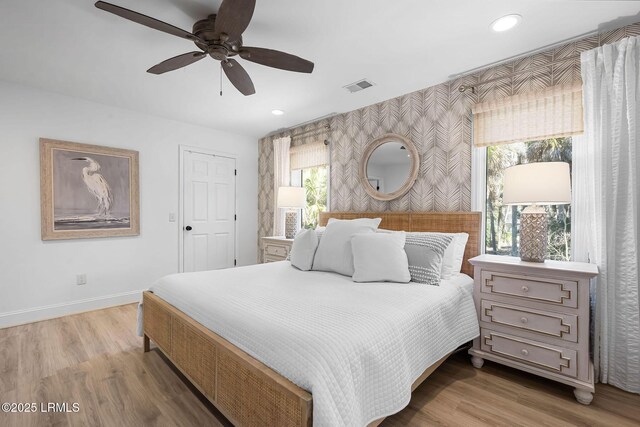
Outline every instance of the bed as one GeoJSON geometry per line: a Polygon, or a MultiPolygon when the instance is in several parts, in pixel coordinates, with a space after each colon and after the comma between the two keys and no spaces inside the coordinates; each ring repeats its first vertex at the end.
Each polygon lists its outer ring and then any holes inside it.
{"type": "Polygon", "coordinates": [[[413,284],[356,284],[346,277],[331,273],[297,271],[286,261],[227,270],[173,275],[162,279],[143,295],[143,325],[145,352],[151,339],[175,365],[235,426],[377,425],[387,416],[405,407],[413,390],[459,345],[477,336],[477,321],[471,297],[472,269],[467,260],[479,252],[480,213],[327,213],[322,215],[321,224],[331,218],[382,217],[381,228],[412,231],[468,232],[469,236],[461,275],[438,287],[413,284]]]}

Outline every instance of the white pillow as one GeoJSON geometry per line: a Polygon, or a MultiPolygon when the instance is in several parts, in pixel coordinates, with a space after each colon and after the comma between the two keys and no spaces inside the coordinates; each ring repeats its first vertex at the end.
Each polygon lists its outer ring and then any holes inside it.
{"type": "Polygon", "coordinates": [[[318,243],[318,237],[314,229],[303,229],[297,233],[293,242],[290,254],[291,258],[291,264],[298,269],[305,271],[311,270],[318,243]]]}
{"type": "Polygon", "coordinates": [[[393,282],[408,283],[411,279],[407,256],[404,247],[407,233],[401,232],[391,233],[367,233],[354,235],[351,240],[353,256],[354,272],[352,279],[356,282],[393,282]]]}
{"type": "MultiPolygon", "coordinates": [[[[326,227],[322,226],[318,226],[315,228],[316,236],[317,234],[318,243],[319,245],[320,239],[321,239],[323,234],[326,227]]],[[[289,251],[289,253],[286,259],[290,261],[291,259],[291,251],[289,251]]]]}
{"type": "MultiPolygon", "coordinates": [[[[466,233],[451,233],[429,232],[422,232],[425,234],[433,234],[452,237],[451,241],[447,247],[442,257],[441,272],[441,279],[450,279],[461,271],[462,264],[466,245],[469,235],[466,233]]],[[[392,233],[393,231],[378,228],[377,233],[392,233]]]]}
{"type": "Polygon", "coordinates": [[[370,219],[368,218],[363,218],[351,220],[339,220],[331,218],[328,223],[320,241],[314,258],[312,270],[335,272],[339,274],[350,276],[354,274],[353,258],[351,244],[351,239],[353,235],[361,233],[374,233],[381,221],[381,218],[370,219]]]}
{"type": "Polygon", "coordinates": [[[466,245],[469,235],[466,233],[440,233],[442,234],[449,235],[453,237],[452,241],[448,246],[444,253],[441,271],[441,279],[451,279],[456,274],[460,273],[461,269],[466,245]]]}
{"type": "Polygon", "coordinates": [[[441,271],[444,253],[453,239],[453,236],[440,233],[418,232],[408,232],[404,248],[407,255],[409,266],[409,270],[412,282],[425,284],[439,286],[441,279],[441,271]]]}

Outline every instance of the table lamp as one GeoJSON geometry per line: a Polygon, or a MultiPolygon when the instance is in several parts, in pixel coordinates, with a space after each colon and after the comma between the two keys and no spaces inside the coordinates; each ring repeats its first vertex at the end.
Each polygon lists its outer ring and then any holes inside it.
{"type": "Polygon", "coordinates": [[[504,175],[503,205],[529,205],[521,212],[520,225],[520,256],[523,261],[536,262],[544,262],[546,257],[548,236],[548,222],[546,210],[540,205],[550,205],[569,204],[571,200],[570,164],[563,162],[541,162],[518,165],[506,169],[504,175]]]}
{"type": "Polygon", "coordinates": [[[304,187],[278,187],[278,208],[283,208],[288,209],[286,213],[285,228],[285,237],[289,239],[294,238],[298,230],[300,221],[299,222],[298,211],[306,206],[306,193],[304,187]]]}

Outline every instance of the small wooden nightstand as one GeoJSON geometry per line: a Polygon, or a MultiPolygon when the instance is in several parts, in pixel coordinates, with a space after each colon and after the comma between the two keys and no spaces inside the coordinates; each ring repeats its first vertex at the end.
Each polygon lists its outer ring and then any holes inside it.
{"type": "Polygon", "coordinates": [[[263,255],[263,263],[265,263],[286,260],[290,252],[293,241],[293,239],[288,239],[282,236],[262,237],[263,255]]]}
{"type": "Polygon", "coordinates": [[[575,387],[574,394],[578,402],[587,405],[592,402],[594,389],[594,372],[589,351],[589,287],[590,279],[598,275],[598,270],[595,265],[585,263],[550,261],[543,263],[524,262],[514,257],[490,255],[482,255],[469,260],[474,266],[474,299],[480,322],[480,335],[469,352],[474,367],[481,368],[486,359],[570,385],[575,387]]]}

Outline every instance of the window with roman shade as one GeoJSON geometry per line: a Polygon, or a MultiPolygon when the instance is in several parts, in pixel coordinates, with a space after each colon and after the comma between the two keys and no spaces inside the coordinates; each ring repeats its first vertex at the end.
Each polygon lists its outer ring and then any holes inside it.
{"type": "MultiPolygon", "coordinates": [[[[483,176],[477,182],[485,188],[477,189],[485,195],[483,210],[487,226],[485,230],[485,252],[492,254],[519,256],[519,223],[522,206],[507,206],[503,202],[504,173],[507,168],[520,164],[543,162],[572,162],[573,136],[583,133],[582,86],[577,84],[555,86],[540,90],[477,104],[473,108],[473,145],[481,150],[486,167],[480,169],[483,176]]],[[[568,260],[571,256],[571,205],[548,205],[549,225],[549,242],[546,255],[547,259],[568,260]]]]}
{"type": "Polygon", "coordinates": [[[319,141],[317,142],[309,143],[293,147],[290,148],[290,166],[291,170],[299,170],[321,166],[329,165],[329,149],[328,145],[325,145],[324,141],[319,141]]]}
{"type": "Polygon", "coordinates": [[[321,141],[296,146],[290,148],[291,185],[304,187],[306,192],[306,207],[303,212],[301,227],[305,228],[314,228],[318,225],[319,217],[319,213],[326,210],[328,205],[329,157],[329,146],[321,141]]]}
{"type": "Polygon", "coordinates": [[[472,109],[473,117],[473,142],[476,147],[482,147],[524,141],[542,140],[550,138],[566,137],[583,133],[582,87],[581,83],[554,86],[540,90],[476,104],[472,109]]]}

